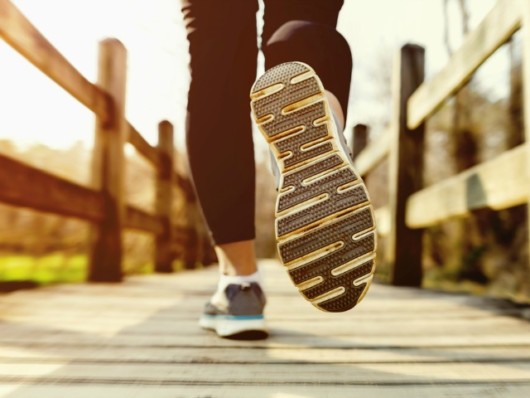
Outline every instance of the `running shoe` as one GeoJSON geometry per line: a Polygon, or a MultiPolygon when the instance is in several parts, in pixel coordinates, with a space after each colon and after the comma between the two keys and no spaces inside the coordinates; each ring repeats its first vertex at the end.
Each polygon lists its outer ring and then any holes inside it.
{"type": "Polygon", "coordinates": [[[268,143],[279,171],[279,184],[275,215],[276,219],[275,225],[278,253],[293,282],[303,296],[320,310],[331,312],[341,312],[349,310],[363,299],[372,281],[375,268],[376,241],[374,215],[365,185],[355,170],[341,131],[339,132],[320,79],[309,65],[298,62],[288,62],[268,70],[256,81],[251,90],[251,107],[254,120],[268,143]]]}
{"type": "Polygon", "coordinates": [[[263,313],[264,308],[266,301],[264,293],[258,283],[253,283],[231,284],[228,285],[215,303],[211,301],[206,304],[203,314],[200,319],[199,323],[202,328],[215,331],[220,337],[245,340],[255,340],[267,338],[268,334],[263,313]]]}

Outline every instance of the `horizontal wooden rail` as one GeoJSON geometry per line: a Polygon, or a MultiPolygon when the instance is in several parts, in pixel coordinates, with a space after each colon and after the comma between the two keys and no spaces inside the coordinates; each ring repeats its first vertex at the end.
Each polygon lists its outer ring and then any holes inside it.
{"type": "Polygon", "coordinates": [[[476,29],[470,33],[464,43],[451,58],[446,66],[436,75],[418,88],[408,101],[408,127],[414,129],[440,106],[448,97],[459,89],[470,77],[500,46],[506,42],[521,25],[522,14],[519,2],[514,0],[499,0],[493,9],[476,29]]]}
{"type": "Polygon", "coordinates": [[[174,177],[175,183],[175,184],[180,190],[184,195],[187,201],[192,203],[195,199],[195,194],[194,190],[193,185],[190,179],[185,177],[178,173],[176,173],[174,177]]]}
{"type": "Polygon", "coordinates": [[[161,235],[164,231],[164,227],[163,223],[158,216],[149,213],[141,209],[128,205],[126,208],[126,212],[124,220],[124,227],[130,229],[148,232],[158,235],[161,235]]]}
{"type": "Polygon", "coordinates": [[[390,216],[390,210],[388,206],[384,206],[375,210],[376,226],[376,230],[379,236],[386,236],[389,234],[391,221],[390,216]]]}
{"type": "Polygon", "coordinates": [[[91,221],[98,221],[102,219],[104,214],[104,203],[102,195],[98,192],[27,165],[0,154],[0,201],[16,206],[27,207],[42,211],[80,218],[91,221]]]}
{"type": "Polygon", "coordinates": [[[79,72],[72,65],[29,21],[10,0],[0,0],[0,36],[12,47],[40,70],[88,108],[94,112],[103,120],[108,120],[110,116],[111,101],[108,95],[95,85],[91,83],[79,72]]]}
{"type": "Polygon", "coordinates": [[[472,210],[488,207],[498,210],[525,203],[528,199],[528,186],[530,186],[530,178],[526,175],[527,165],[527,148],[523,144],[489,161],[476,166],[464,172],[418,192],[412,195],[407,202],[406,223],[411,228],[422,228],[430,226],[450,217],[466,215],[472,210]]]}
{"type": "Polygon", "coordinates": [[[129,131],[128,142],[145,158],[156,168],[159,166],[159,155],[157,149],[150,145],[138,131],[129,123],[129,131]]]}
{"type": "MultiPolygon", "coordinates": [[[[78,218],[88,221],[101,221],[104,216],[104,203],[102,193],[66,180],[49,173],[22,163],[0,154],[0,202],[22,207],[27,207],[40,211],[78,218]]],[[[157,234],[162,234],[164,230],[163,222],[156,216],[133,206],[127,206],[124,223],[126,228],[140,230],[157,234]]]]}
{"type": "Polygon", "coordinates": [[[356,169],[361,176],[365,175],[381,162],[388,154],[390,150],[390,131],[385,131],[378,139],[368,144],[366,148],[358,154],[358,155],[355,159],[355,163],[356,169]]]}

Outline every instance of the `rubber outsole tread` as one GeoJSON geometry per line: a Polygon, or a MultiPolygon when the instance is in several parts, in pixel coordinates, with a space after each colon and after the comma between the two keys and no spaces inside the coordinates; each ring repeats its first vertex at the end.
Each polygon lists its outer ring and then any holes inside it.
{"type": "Polygon", "coordinates": [[[261,330],[247,330],[249,331],[244,331],[236,333],[231,335],[225,336],[223,336],[224,339],[231,340],[243,340],[247,341],[262,340],[267,339],[269,335],[268,332],[261,330]]]}
{"type": "Polygon", "coordinates": [[[295,285],[299,286],[300,293],[316,307],[328,312],[343,312],[355,306],[364,295],[370,284],[375,268],[374,260],[376,245],[375,226],[373,212],[365,186],[354,170],[348,153],[339,141],[320,79],[309,66],[298,62],[291,62],[273,67],[255,82],[251,92],[251,104],[253,116],[260,130],[268,142],[280,169],[279,193],[276,205],[276,233],[279,254],[295,285]],[[315,284],[311,283],[316,277],[320,281],[315,284]]]}

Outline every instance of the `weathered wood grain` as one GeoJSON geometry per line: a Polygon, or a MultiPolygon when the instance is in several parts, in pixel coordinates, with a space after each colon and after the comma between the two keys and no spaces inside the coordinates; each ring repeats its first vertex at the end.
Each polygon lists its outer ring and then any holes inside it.
{"type": "Polygon", "coordinates": [[[452,94],[462,86],[478,68],[485,61],[503,44],[508,40],[521,25],[522,15],[521,7],[527,1],[500,0],[477,28],[471,32],[457,52],[455,52],[445,67],[432,78],[421,86],[411,97],[408,103],[408,127],[414,129],[452,94]]]}
{"type": "Polygon", "coordinates": [[[92,174],[94,187],[102,192],[105,202],[105,219],[94,225],[91,231],[91,242],[88,280],[93,281],[112,281],[116,282],[122,280],[122,227],[125,214],[124,171],[125,164],[124,147],[130,129],[125,118],[125,104],[127,57],[126,50],[122,43],[115,39],[107,39],[100,43],[99,54],[98,85],[109,93],[113,102],[113,109],[110,121],[99,117],[96,119],[95,142],[93,151],[92,174]]]}
{"type": "Polygon", "coordinates": [[[71,396],[120,396],[124,394],[163,397],[233,396],[280,397],[342,397],[357,393],[367,397],[389,396],[428,397],[474,394],[493,397],[523,396],[530,390],[530,324],[518,316],[525,308],[510,306],[506,302],[462,295],[452,295],[415,289],[375,285],[358,309],[340,316],[318,312],[298,296],[281,266],[275,260],[260,263],[269,299],[267,313],[271,334],[269,340],[253,342],[225,340],[198,328],[197,317],[215,286],[217,270],[212,268],[169,275],[134,276],[117,285],[108,283],[56,286],[0,296],[0,396],[12,397],[71,396]]]}
{"type": "Polygon", "coordinates": [[[0,383],[0,396],[15,398],[67,397],[74,396],[78,398],[108,397],[163,398],[197,398],[201,397],[216,398],[311,398],[334,397],[387,398],[390,393],[392,398],[437,398],[460,397],[515,398],[527,398],[530,392],[530,385],[526,383],[511,384],[507,383],[501,385],[494,383],[458,383],[440,386],[435,384],[416,385],[404,384],[399,384],[391,386],[369,385],[354,386],[350,385],[281,385],[267,386],[223,384],[205,385],[173,385],[161,382],[151,386],[140,385],[97,384],[86,380],[78,380],[71,384],[29,384],[19,388],[16,384],[0,383]]]}
{"type": "Polygon", "coordinates": [[[390,228],[386,241],[387,245],[385,249],[385,261],[390,266],[392,283],[399,286],[420,286],[422,281],[422,232],[410,229],[405,223],[406,205],[408,198],[423,187],[424,129],[424,124],[419,125],[413,130],[407,126],[407,102],[411,95],[423,82],[425,70],[425,50],[420,46],[408,44],[401,48],[394,66],[393,118],[391,122],[389,169],[389,200],[390,228]]]}
{"type": "Polygon", "coordinates": [[[388,206],[384,206],[375,210],[376,224],[376,230],[379,236],[387,236],[390,231],[390,211],[388,206]]]}
{"type": "Polygon", "coordinates": [[[164,230],[164,225],[161,219],[157,215],[151,214],[141,209],[137,208],[133,206],[126,206],[126,209],[123,226],[130,229],[148,232],[155,234],[162,234],[164,230]]]}
{"type": "Polygon", "coordinates": [[[325,363],[334,364],[393,363],[397,364],[410,362],[422,363],[483,362],[506,363],[530,360],[530,347],[479,347],[433,348],[426,349],[412,348],[362,349],[355,348],[349,349],[330,348],[326,349],[309,347],[302,349],[294,347],[270,347],[266,349],[248,349],[248,347],[231,347],[230,349],[217,347],[137,347],[133,349],[126,346],[48,346],[40,345],[30,347],[16,346],[0,347],[0,361],[6,363],[44,363],[52,361],[74,361],[78,363],[119,363],[124,364],[131,363],[140,364],[157,363],[162,364],[183,363],[279,364],[290,364],[325,363]]]}
{"type": "Polygon", "coordinates": [[[374,168],[390,153],[391,134],[389,131],[385,131],[382,135],[372,142],[367,145],[365,149],[358,154],[355,159],[355,166],[358,173],[362,176],[364,176],[374,168]]]}
{"type": "Polygon", "coordinates": [[[173,125],[167,121],[161,121],[158,127],[158,150],[159,162],[156,183],[156,212],[164,227],[162,231],[155,236],[155,271],[166,273],[173,271],[174,249],[173,251],[174,232],[172,216],[173,202],[174,160],[174,136],[173,125]]]}
{"type": "Polygon", "coordinates": [[[102,195],[96,191],[63,179],[52,174],[30,166],[0,154],[0,201],[15,206],[26,207],[41,211],[92,221],[98,221],[102,219],[104,212],[104,203],[102,195]]]}
{"type": "MultiPolygon", "coordinates": [[[[523,17],[522,42],[522,79],[523,113],[524,127],[525,149],[526,158],[530,160],[530,2],[522,0],[519,1],[523,17]]],[[[530,231],[530,187],[527,182],[526,186],[527,214],[526,226],[530,231]]],[[[521,170],[521,174],[524,174],[530,176],[530,162],[527,161],[525,168],[521,170]]],[[[530,232],[527,235],[527,246],[526,250],[530,253],[530,232]]],[[[530,258],[529,256],[527,267],[530,269],[530,258]]]]}
{"type": "Polygon", "coordinates": [[[412,195],[407,202],[406,219],[407,225],[412,228],[425,228],[451,217],[468,215],[471,211],[487,207],[498,210],[525,203],[528,199],[528,187],[530,183],[529,177],[525,171],[528,167],[527,163],[528,151],[527,147],[523,144],[502,154],[496,158],[476,166],[455,176],[422,190],[412,195]]]}
{"type": "Polygon", "coordinates": [[[358,124],[354,126],[352,132],[352,136],[351,147],[352,159],[356,159],[359,154],[364,150],[368,142],[368,134],[369,130],[367,125],[362,124],[358,124]]]}
{"type": "Polygon", "coordinates": [[[391,363],[339,364],[335,365],[306,363],[303,367],[298,364],[224,364],[220,366],[216,364],[128,364],[124,366],[117,366],[113,364],[81,364],[58,360],[36,364],[0,363],[0,381],[10,380],[22,383],[44,381],[65,383],[81,379],[104,383],[131,384],[150,384],[163,382],[170,384],[220,384],[273,385],[277,386],[294,384],[319,385],[386,385],[405,384],[420,385],[424,384],[493,383],[530,383],[530,363],[515,361],[509,364],[483,363],[463,363],[455,362],[450,365],[433,363],[401,363],[397,366],[391,363]]]}
{"type": "Polygon", "coordinates": [[[128,141],[136,150],[156,168],[160,167],[159,166],[159,156],[157,151],[154,147],[150,145],[136,128],[129,123],[128,125],[129,129],[128,141]]]}

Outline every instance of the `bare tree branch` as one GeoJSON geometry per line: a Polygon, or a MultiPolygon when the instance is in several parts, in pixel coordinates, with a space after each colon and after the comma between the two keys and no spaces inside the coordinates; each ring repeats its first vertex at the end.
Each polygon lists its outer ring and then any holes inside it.
{"type": "Polygon", "coordinates": [[[467,0],[459,0],[459,4],[461,12],[462,18],[462,30],[464,35],[467,35],[469,32],[469,13],[467,5],[467,0]]]}
{"type": "Polygon", "coordinates": [[[444,43],[449,57],[453,54],[453,50],[450,42],[449,27],[449,19],[448,10],[449,0],[443,0],[443,6],[444,28],[444,43]]]}

